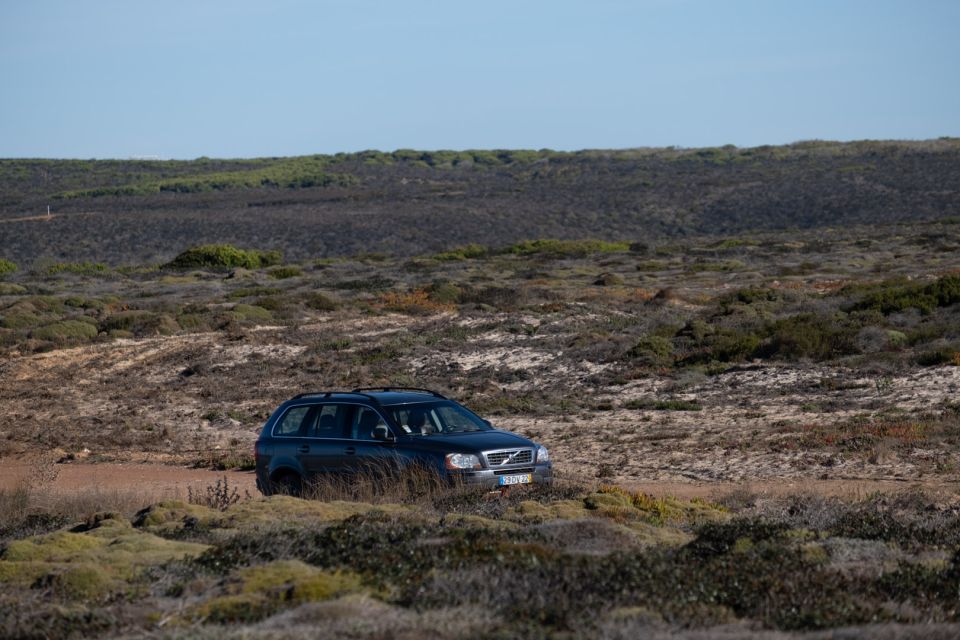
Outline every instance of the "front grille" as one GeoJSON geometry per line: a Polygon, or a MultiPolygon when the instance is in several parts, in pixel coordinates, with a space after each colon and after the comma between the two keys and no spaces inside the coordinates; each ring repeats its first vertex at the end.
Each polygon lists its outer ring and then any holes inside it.
{"type": "Polygon", "coordinates": [[[529,464],[533,458],[533,454],[531,449],[515,449],[513,450],[503,450],[487,452],[484,454],[488,462],[491,467],[522,464],[529,464]]]}
{"type": "Polygon", "coordinates": [[[529,473],[532,473],[536,470],[532,467],[522,467],[520,468],[499,469],[494,471],[494,475],[501,475],[529,473]]]}

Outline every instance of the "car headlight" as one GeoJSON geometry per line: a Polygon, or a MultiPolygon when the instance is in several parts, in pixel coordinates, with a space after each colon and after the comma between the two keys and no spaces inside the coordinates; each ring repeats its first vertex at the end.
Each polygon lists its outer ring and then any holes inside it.
{"type": "Polygon", "coordinates": [[[467,469],[480,469],[481,465],[478,456],[472,454],[454,453],[446,454],[445,461],[445,467],[452,470],[467,469]]]}
{"type": "Polygon", "coordinates": [[[550,459],[548,451],[544,446],[538,446],[537,450],[536,461],[538,463],[549,462],[550,459]]]}

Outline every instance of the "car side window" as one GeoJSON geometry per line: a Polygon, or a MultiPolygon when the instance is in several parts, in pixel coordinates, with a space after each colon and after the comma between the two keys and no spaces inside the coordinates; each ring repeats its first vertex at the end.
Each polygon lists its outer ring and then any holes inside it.
{"type": "Polygon", "coordinates": [[[387,426],[382,417],[375,410],[365,407],[358,407],[354,414],[351,427],[351,438],[359,440],[370,440],[374,439],[372,434],[375,428],[379,426],[387,426]]]}
{"type": "Polygon", "coordinates": [[[310,417],[312,406],[298,406],[290,409],[284,414],[280,422],[274,429],[273,435],[278,436],[295,437],[301,435],[301,428],[310,417]]]}
{"type": "Polygon", "coordinates": [[[322,438],[343,438],[348,419],[349,409],[349,405],[329,404],[319,405],[317,418],[312,428],[308,433],[309,437],[322,438]]]}

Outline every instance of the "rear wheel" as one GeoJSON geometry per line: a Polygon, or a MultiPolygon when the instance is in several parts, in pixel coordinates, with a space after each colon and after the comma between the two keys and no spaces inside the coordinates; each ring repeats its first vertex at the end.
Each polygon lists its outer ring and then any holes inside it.
{"type": "Polygon", "coordinates": [[[298,474],[291,472],[283,472],[272,480],[272,489],[271,493],[274,495],[286,495],[300,497],[302,493],[302,481],[298,474]]]}

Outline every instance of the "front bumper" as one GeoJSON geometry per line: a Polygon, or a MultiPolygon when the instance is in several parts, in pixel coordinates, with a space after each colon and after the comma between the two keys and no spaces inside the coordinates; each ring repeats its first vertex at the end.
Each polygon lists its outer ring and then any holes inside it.
{"type": "Polygon", "coordinates": [[[532,477],[532,484],[540,484],[551,483],[553,479],[552,465],[548,463],[536,465],[532,467],[528,465],[512,469],[485,469],[473,471],[467,471],[449,474],[453,482],[460,482],[467,485],[476,485],[496,487],[500,485],[500,476],[507,475],[524,474],[529,473],[532,477]]]}

